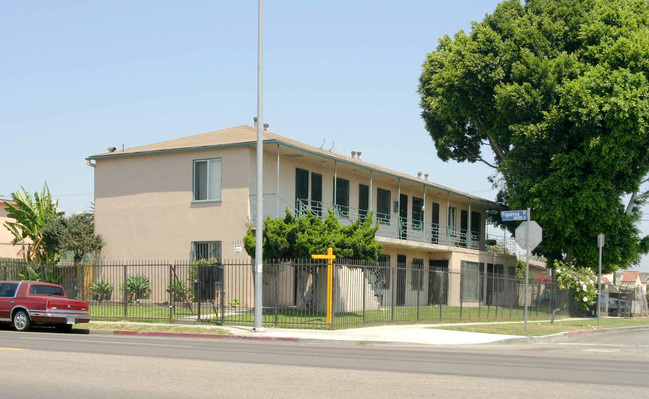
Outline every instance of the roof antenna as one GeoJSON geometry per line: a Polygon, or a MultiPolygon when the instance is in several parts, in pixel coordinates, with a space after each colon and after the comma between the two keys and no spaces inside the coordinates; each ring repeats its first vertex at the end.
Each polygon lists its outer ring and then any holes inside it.
{"type": "Polygon", "coordinates": [[[318,148],[323,149],[324,145],[325,145],[326,139],[323,139],[323,141],[322,145],[318,148]]]}

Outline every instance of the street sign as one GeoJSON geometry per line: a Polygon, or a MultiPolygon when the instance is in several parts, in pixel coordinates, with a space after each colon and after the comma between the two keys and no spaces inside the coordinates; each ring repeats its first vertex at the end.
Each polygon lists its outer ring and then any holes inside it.
{"type": "Polygon", "coordinates": [[[542,240],[542,229],[536,221],[524,221],[520,226],[516,228],[515,233],[515,242],[522,248],[526,248],[527,245],[529,245],[529,251],[533,250],[542,240]],[[529,243],[526,239],[527,231],[527,224],[529,224],[529,243]]]}
{"type": "Polygon", "coordinates": [[[598,247],[601,248],[605,245],[605,235],[603,234],[599,234],[598,237],[598,247]]]}
{"type": "Polygon", "coordinates": [[[527,210],[511,210],[509,211],[502,211],[501,213],[501,217],[502,221],[524,221],[528,220],[528,217],[527,210]]]}

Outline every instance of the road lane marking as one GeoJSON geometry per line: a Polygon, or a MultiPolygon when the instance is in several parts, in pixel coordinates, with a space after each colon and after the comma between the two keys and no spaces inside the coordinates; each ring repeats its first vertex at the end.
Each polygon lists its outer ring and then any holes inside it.
{"type": "Polygon", "coordinates": [[[50,341],[69,342],[73,342],[86,343],[84,342],[93,343],[108,344],[123,345],[146,346],[161,347],[184,348],[193,348],[193,345],[183,345],[161,344],[156,344],[136,342],[109,341],[95,340],[80,340],[60,339],[52,338],[30,337],[21,337],[21,339],[33,340],[50,341]]]}
{"type": "Polygon", "coordinates": [[[16,348],[4,347],[0,347],[0,350],[5,350],[16,351],[29,350],[26,348],[16,348]]]}

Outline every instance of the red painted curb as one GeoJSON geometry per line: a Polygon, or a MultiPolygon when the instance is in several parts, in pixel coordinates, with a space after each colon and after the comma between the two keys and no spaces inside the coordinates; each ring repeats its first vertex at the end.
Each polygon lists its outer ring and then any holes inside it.
{"type": "Polygon", "coordinates": [[[254,336],[219,334],[210,334],[188,333],[153,332],[126,331],[116,330],[112,332],[115,335],[126,335],[155,336],[178,337],[205,338],[214,338],[218,339],[222,338],[229,339],[252,340],[268,340],[277,341],[298,342],[300,338],[288,337],[276,337],[254,336]]]}

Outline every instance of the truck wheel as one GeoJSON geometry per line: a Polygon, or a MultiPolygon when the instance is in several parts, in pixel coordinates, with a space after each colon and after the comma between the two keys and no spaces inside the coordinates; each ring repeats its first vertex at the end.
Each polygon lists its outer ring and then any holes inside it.
{"type": "Polygon", "coordinates": [[[26,311],[21,309],[17,311],[14,315],[13,319],[13,323],[16,330],[21,331],[28,331],[31,327],[31,321],[26,311]]]}

